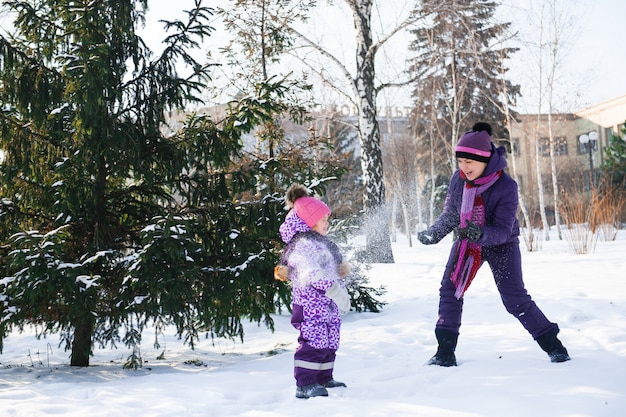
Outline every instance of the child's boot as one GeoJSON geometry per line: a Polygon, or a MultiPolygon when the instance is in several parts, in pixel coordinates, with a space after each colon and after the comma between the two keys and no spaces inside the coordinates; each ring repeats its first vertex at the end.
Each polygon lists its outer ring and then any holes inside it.
{"type": "Polygon", "coordinates": [[[335,379],[330,379],[330,380],[320,384],[326,388],[333,388],[342,387],[346,387],[348,386],[344,383],[339,381],[333,380],[335,379]]]}
{"type": "Polygon", "coordinates": [[[328,396],[328,392],[325,387],[319,384],[315,383],[316,384],[311,384],[303,386],[298,386],[296,392],[296,397],[299,398],[305,398],[303,399],[319,396],[328,396]]]}

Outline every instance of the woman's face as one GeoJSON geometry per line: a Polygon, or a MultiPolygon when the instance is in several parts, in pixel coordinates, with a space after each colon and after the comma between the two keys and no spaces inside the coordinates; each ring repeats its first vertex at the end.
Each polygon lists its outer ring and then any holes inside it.
{"type": "Polygon", "coordinates": [[[326,236],[328,232],[329,222],[329,215],[326,215],[320,219],[312,228],[312,230],[318,233],[323,236],[326,236]]]}
{"type": "Polygon", "coordinates": [[[487,163],[465,158],[457,158],[458,165],[460,170],[464,173],[467,180],[472,181],[480,177],[484,172],[486,168],[487,163]]]}

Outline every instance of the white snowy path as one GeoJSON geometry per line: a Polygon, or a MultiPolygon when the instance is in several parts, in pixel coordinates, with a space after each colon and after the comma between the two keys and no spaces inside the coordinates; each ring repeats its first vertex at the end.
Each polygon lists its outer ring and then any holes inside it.
{"type": "Polygon", "coordinates": [[[406,237],[393,244],[396,264],[375,264],[370,272],[372,286],[385,285],[389,292],[383,297],[388,304],[381,313],[351,313],[344,317],[341,348],[336,362],[335,377],[349,384],[347,389],[334,389],[328,398],[296,399],[291,363],[297,334],[290,326],[288,313],[275,316],[276,332],[248,324],[244,344],[227,340],[203,341],[194,352],[168,333],[160,350],[152,348],[153,335],[145,332],[142,353],[146,365],[139,371],[122,370],[122,365],[130,352],[126,349],[96,351],[89,368],[74,369],[68,366],[68,353],[58,348],[58,338],[36,340],[31,332],[11,335],[5,341],[4,351],[0,356],[0,417],[79,416],[134,417],[231,416],[317,416],[526,417],[626,417],[626,232],[621,231],[617,242],[599,242],[593,254],[571,255],[566,244],[553,238],[537,253],[522,252],[526,286],[546,315],[561,326],[561,338],[573,358],[568,362],[554,365],[519,324],[501,305],[490,271],[485,265],[466,294],[464,320],[457,350],[458,367],[448,368],[425,366],[436,347],[433,331],[437,311],[438,285],[451,241],[447,239],[437,246],[408,245],[406,237]],[[156,359],[164,350],[164,360],[156,359]]]}

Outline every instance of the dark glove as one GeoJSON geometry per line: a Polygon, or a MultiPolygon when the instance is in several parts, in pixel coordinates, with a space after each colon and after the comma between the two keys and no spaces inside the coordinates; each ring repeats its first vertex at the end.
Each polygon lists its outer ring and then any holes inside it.
{"type": "Polygon", "coordinates": [[[438,243],[438,241],[435,237],[433,232],[429,230],[424,230],[426,231],[422,231],[417,234],[418,239],[421,243],[425,245],[429,245],[438,243]]]}
{"type": "Polygon", "coordinates": [[[482,235],[482,231],[479,226],[470,221],[467,221],[467,227],[463,228],[456,228],[456,236],[461,240],[468,240],[472,242],[475,242],[480,239],[482,235]]]}

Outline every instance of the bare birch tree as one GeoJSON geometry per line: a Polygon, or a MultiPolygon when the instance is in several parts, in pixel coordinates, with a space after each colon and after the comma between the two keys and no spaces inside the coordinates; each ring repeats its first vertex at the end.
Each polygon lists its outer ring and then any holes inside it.
{"type": "MultiPolygon", "coordinates": [[[[410,25],[416,21],[417,17],[409,13],[405,18],[401,18],[387,31],[375,37],[372,18],[372,8],[380,5],[373,0],[344,0],[339,2],[348,8],[354,24],[355,62],[351,63],[335,55],[318,40],[322,34],[316,33],[317,40],[294,27],[293,31],[300,39],[306,48],[302,50],[296,50],[301,60],[327,84],[356,108],[356,122],[355,127],[359,135],[364,192],[363,199],[365,215],[366,249],[369,261],[380,263],[390,263],[394,262],[389,233],[389,215],[386,207],[383,162],[381,147],[380,127],[377,118],[377,96],[382,89],[409,82],[405,80],[398,82],[377,82],[376,59],[381,48],[410,25]],[[344,91],[331,73],[340,74],[339,78],[349,86],[349,91],[344,91]],[[310,55],[305,55],[312,50],[320,61],[314,61],[310,55]],[[335,71],[329,70],[329,65],[334,67],[335,71]]],[[[323,27],[334,32],[337,28],[323,27]]],[[[335,8],[339,4],[330,4],[335,8]]]]}
{"type": "Polygon", "coordinates": [[[531,23],[537,38],[524,39],[522,43],[531,56],[535,61],[531,68],[535,69],[534,80],[537,93],[537,120],[534,132],[534,136],[536,143],[535,167],[536,171],[539,206],[544,239],[549,240],[550,226],[546,211],[545,189],[541,162],[543,154],[548,154],[550,162],[550,173],[555,225],[557,229],[559,239],[562,239],[557,159],[555,151],[558,145],[555,136],[553,115],[559,110],[555,108],[555,96],[562,86],[559,82],[564,55],[567,49],[567,40],[572,38],[574,23],[572,11],[577,1],[547,0],[536,1],[530,0],[527,18],[531,23]],[[547,110],[547,126],[542,126],[542,116],[547,110]],[[540,132],[547,127],[547,138],[542,138],[540,132]]]}
{"type": "Polygon", "coordinates": [[[361,157],[363,176],[363,181],[365,186],[364,201],[367,223],[367,251],[370,258],[373,262],[393,263],[393,257],[390,238],[388,233],[384,183],[382,154],[380,146],[380,130],[377,118],[376,100],[377,94],[375,83],[375,61],[376,53],[380,45],[374,43],[371,22],[372,0],[348,0],[347,3],[353,12],[356,40],[356,73],[354,79],[358,121],[358,129],[361,141],[361,157]]]}
{"type": "Polygon", "coordinates": [[[549,52],[549,62],[546,80],[547,84],[548,118],[548,133],[549,141],[554,208],[555,224],[558,233],[559,241],[563,239],[562,235],[559,205],[559,191],[555,153],[557,144],[556,144],[553,126],[554,100],[554,95],[555,91],[558,87],[556,84],[557,76],[560,72],[562,56],[565,48],[564,41],[567,37],[567,29],[571,27],[569,9],[572,4],[571,0],[566,3],[557,0],[551,0],[547,2],[549,23],[548,27],[549,37],[547,48],[549,52]]]}

